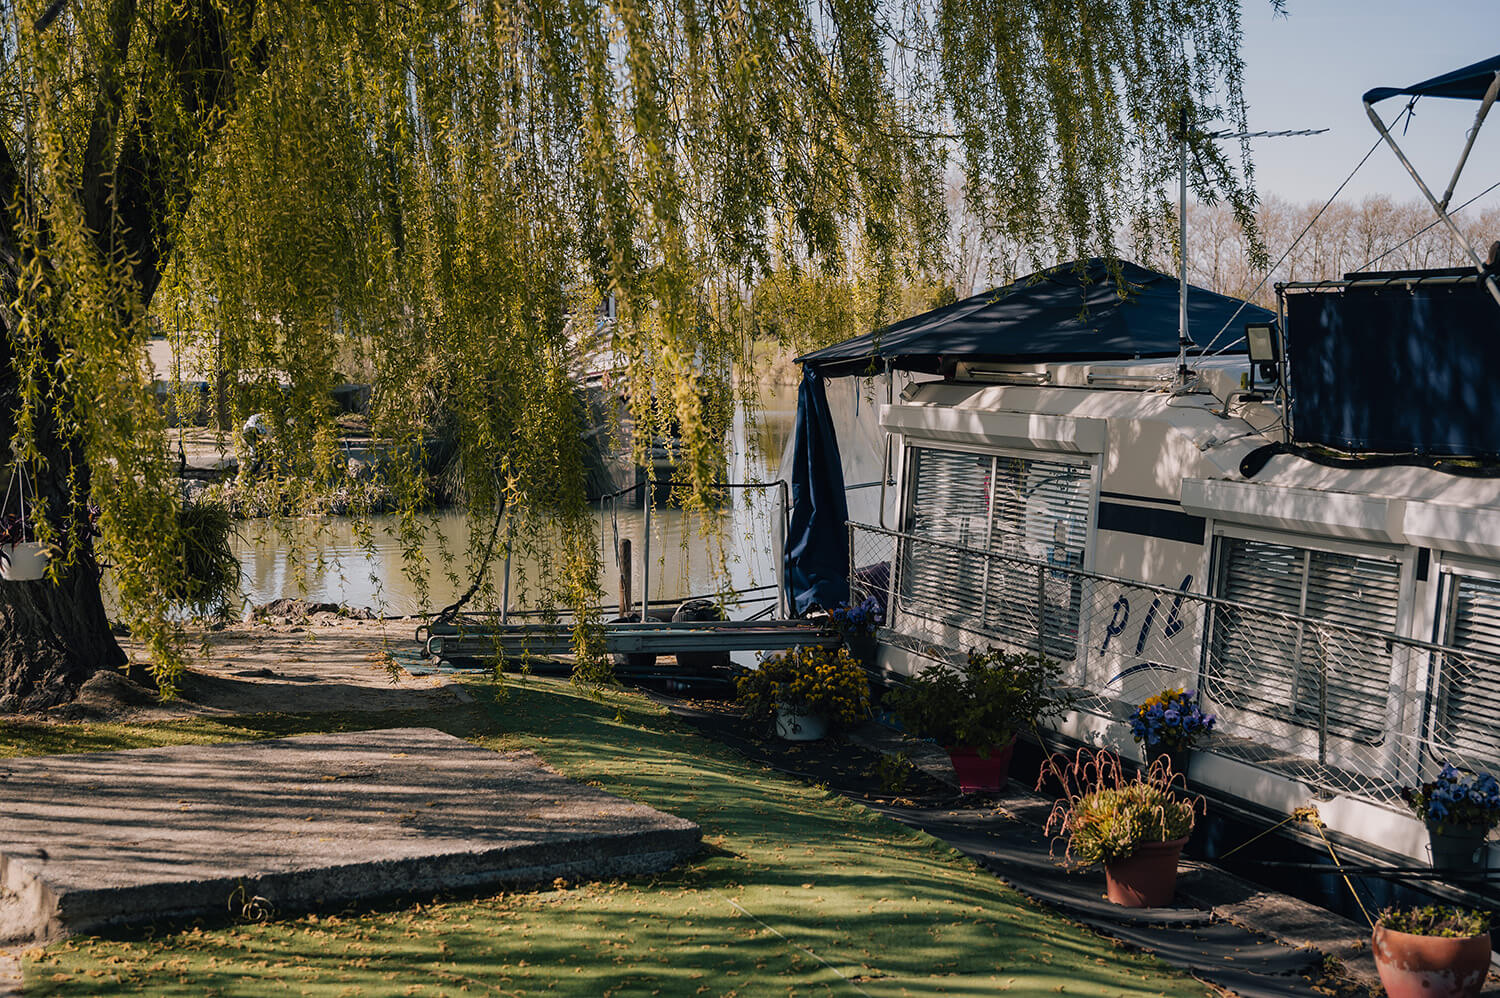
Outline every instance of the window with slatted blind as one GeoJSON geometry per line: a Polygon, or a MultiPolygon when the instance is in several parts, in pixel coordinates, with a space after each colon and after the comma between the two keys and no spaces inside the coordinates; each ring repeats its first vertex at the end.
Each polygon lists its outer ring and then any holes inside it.
{"type": "Polygon", "coordinates": [[[1382,735],[1392,659],[1382,636],[1396,629],[1401,565],[1393,559],[1335,553],[1246,538],[1222,537],[1217,539],[1215,595],[1237,606],[1214,608],[1205,669],[1205,690],[1215,703],[1316,728],[1326,720],[1328,734],[1373,743],[1382,735]],[[1277,614],[1309,618],[1324,626],[1289,620],[1277,614]]]}
{"type": "Polygon", "coordinates": [[[1445,655],[1440,666],[1438,703],[1435,714],[1437,739],[1445,746],[1455,750],[1468,765],[1500,767],[1500,580],[1445,573],[1443,579],[1447,605],[1445,643],[1459,650],[1459,654],[1445,655]]]}
{"type": "Polygon", "coordinates": [[[1053,658],[1072,659],[1076,654],[1080,606],[1079,580],[1060,571],[1016,563],[1007,559],[1027,559],[1061,567],[1079,567],[1083,561],[1092,497],[1092,466],[1086,461],[982,455],[925,447],[909,448],[908,531],[913,538],[902,548],[901,593],[906,611],[995,636],[999,641],[1033,648],[1039,639],[1053,658]]]}

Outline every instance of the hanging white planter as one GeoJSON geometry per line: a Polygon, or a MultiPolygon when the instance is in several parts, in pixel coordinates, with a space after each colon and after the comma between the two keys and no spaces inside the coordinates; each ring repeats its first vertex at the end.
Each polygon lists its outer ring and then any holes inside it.
{"type": "Polygon", "coordinates": [[[48,556],[42,543],[35,541],[23,541],[10,544],[0,545],[0,578],[9,581],[34,581],[42,579],[45,575],[48,563],[48,556]]]}
{"type": "MultiPolygon", "coordinates": [[[[41,541],[23,539],[36,536],[27,526],[28,484],[25,468],[19,464],[10,479],[3,504],[0,504],[0,519],[6,520],[6,535],[12,537],[19,535],[22,540],[0,544],[0,579],[8,581],[37,581],[45,576],[48,560],[47,553],[41,541]],[[9,512],[11,491],[19,485],[17,512],[12,522],[9,512]]],[[[30,491],[35,495],[34,486],[30,491]]]]}

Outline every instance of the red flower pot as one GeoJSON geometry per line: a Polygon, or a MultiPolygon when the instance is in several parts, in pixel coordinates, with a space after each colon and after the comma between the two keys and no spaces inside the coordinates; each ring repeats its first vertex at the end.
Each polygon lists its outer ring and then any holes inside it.
{"type": "Polygon", "coordinates": [[[1178,862],[1182,850],[1187,841],[1186,837],[1164,842],[1140,843],[1130,856],[1105,864],[1107,894],[1111,901],[1122,906],[1138,908],[1167,906],[1171,901],[1174,893],[1178,862]]]}
{"type": "Polygon", "coordinates": [[[1373,934],[1372,949],[1380,978],[1389,998],[1479,998],[1490,962],[1491,943],[1489,933],[1467,938],[1451,938],[1409,934],[1377,926],[1373,934]]]}
{"type": "Polygon", "coordinates": [[[987,748],[987,757],[981,756],[977,748],[965,746],[946,747],[954,768],[962,792],[999,791],[1007,781],[1016,739],[1014,734],[1009,742],[1003,746],[987,748]]]}

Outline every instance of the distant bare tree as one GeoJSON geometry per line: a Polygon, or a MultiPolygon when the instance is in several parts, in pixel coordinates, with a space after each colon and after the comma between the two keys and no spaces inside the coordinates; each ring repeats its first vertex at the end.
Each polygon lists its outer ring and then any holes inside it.
{"type": "MultiPolygon", "coordinates": [[[[1274,306],[1276,282],[1337,279],[1353,271],[1421,269],[1467,265],[1470,260],[1445,226],[1438,224],[1428,204],[1418,201],[1397,202],[1385,195],[1371,195],[1357,202],[1332,204],[1307,228],[1321,206],[1317,201],[1297,206],[1273,196],[1262,203],[1257,212],[1258,229],[1274,262],[1287,256],[1263,283],[1264,272],[1252,268],[1244,235],[1227,206],[1195,204],[1189,207],[1188,270],[1190,282],[1230,296],[1247,297],[1261,305],[1274,306]],[[1306,227],[1307,233],[1287,252],[1306,227]]],[[[1500,236],[1500,203],[1460,213],[1455,220],[1481,252],[1500,236]]],[[[1175,259],[1149,261],[1160,270],[1175,271],[1175,259]]]]}

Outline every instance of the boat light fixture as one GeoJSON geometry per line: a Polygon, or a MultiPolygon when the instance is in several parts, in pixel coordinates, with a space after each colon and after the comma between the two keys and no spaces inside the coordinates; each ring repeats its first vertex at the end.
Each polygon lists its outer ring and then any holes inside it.
{"type": "Polygon", "coordinates": [[[1262,365],[1279,363],[1280,357],[1280,343],[1275,322],[1251,322],[1245,326],[1247,345],[1251,362],[1262,365]]]}

